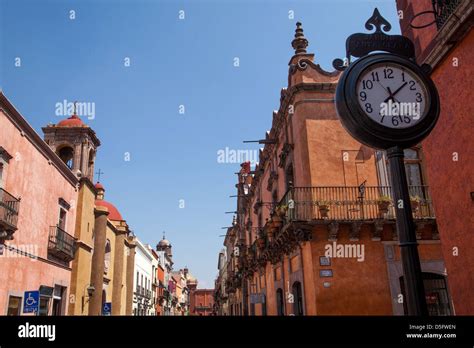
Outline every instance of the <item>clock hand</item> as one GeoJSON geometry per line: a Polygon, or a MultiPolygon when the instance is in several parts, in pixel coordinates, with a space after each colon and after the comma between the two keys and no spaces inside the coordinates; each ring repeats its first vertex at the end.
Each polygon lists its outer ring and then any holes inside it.
{"type": "Polygon", "coordinates": [[[391,91],[390,87],[385,87],[379,82],[381,81],[376,81],[389,95],[388,99],[387,99],[383,102],[387,102],[390,99],[394,100],[392,101],[395,102],[399,102],[392,96],[394,95],[391,91]]]}
{"type": "Polygon", "coordinates": [[[390,99],[393,99],[396,94],[408,84],[408,82],[403,83],[397,90],[396,90],[392,93],[391,93],[390,97],[389,97],[383,101],[386,102],[390,99]]]}

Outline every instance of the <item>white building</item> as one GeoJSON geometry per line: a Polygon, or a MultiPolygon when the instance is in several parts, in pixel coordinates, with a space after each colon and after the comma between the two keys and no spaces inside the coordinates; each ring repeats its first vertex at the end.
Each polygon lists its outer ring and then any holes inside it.
{"type": "Polygon", "coordinates": [[[156,249],[159,259],[159,263],[164,270],[164,289],[163,298],[161,304],[163,308],[163,315],[174,315],[174,310],[172,302],[172,295],[173,291],[172,286],[172,276],[171,274],[173,269],[172,252],[172,246],[170,242],[163,235],[163,239],[158,243],[156,249]]]}
{"type": "Polygon", "coordinates": [[[150,311],[150,315],[156,316],[157,314],[156,307],[159,301],[158,296],[159,281],[157,276],[158,272],[159,261],[159,257],[156,251],[151,246],[147,244],[146,246],[152,255],[153,256],[152,263],[152,296],[151,303],[152,307],[150,311]]]}
{"type": "Polygon", "coordinates": [[[133,315],[145,316],[146,315],[154,315],[155,309],[154,310],[152,291],[153,271],[154,257],[148,246],[143,244],[140,240],[137,239],[137,244],[135,257],[134,276],[134,292],[133,311],[133,315]]]}

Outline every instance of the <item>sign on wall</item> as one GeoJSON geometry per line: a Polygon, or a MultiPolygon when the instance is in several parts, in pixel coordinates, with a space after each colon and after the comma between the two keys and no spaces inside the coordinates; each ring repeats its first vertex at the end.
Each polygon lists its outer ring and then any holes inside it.
{"type": "Polygon", "coordinates": [[[39,310],[39,291],[25,291],[24,296],[23,309],[23,313],[37,313],[39,310]]]}

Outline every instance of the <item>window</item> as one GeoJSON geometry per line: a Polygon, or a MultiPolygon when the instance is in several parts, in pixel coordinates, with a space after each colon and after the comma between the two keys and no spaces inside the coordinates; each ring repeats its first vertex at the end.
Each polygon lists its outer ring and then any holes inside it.
{"type": "Polygon", "coordinates": [[[111,244],[109,239],[107,239],[105,247],[104,266],[104,274],[107,274],[109,270],[111,259],[111,244]]]}
{"type": "Polygon", "coordinates": [[[405,161],[405,169],[407,177],[407,181],[409,186],[422,186],[423,182],[421,172],[421,162],[418,155],[418,151],[415,149],[404,149],[405,161]]]}
{"type": "Polygon", "coordinates": [[[40,316],[47,316],[49,311],[49,309],[50,297],[40,296],[39,315],[40,316]]]}
{"type": "MultiPolygon", "coordinates": [[[[447,316],[452,314],[450,303],[450,299],[447,288],[446,278],[442,275],[431,273],[423,272],[422,275],[425,291],[425,295],[429,316],[447,316]]],[[[401,292],[404,297],[406,296],[405,288],[403,278],[405,277],[401,276],[399,280],[400,282],[401,292]]],[[[405,316],[408,313],[406,305],[406,300],[403,304],[405,316]]]]}
{"type": "Polygon", "coordinates": [[[61,207],[60,206],[59,216],[59,220],[57,226],[64,231],[66,230],[66,221],[67,211],[61,207]]]}
{"type": "MultiPolygon", "coordinates": [[[[411,191],[416,190],[422,190],[421,186],[425,185],[423,184],[422,166],[422,162],[419,155],[419,150],[414,148],[404,149],[404,154],[405,170],[407,178],[407,182],[409,186],[415,186],[416,188],[411,187],[411,191]]],[[[389,163],[385,151],[376,151],[376,158],[377,168],[379,180],[380,185],[385,186],[391,185],[391,180],[390,176],[389,163]]],[[[422,193],[421,191],[419,195],[421,197],[422,193]]]]}
{"type": "Polygon", "coordinates": [[[280,288],[278,288],[276,293],[277,309],[277,315],[280,316],[284,316],[284,299],[283,290],[280,288]]]}
{"type": "Polygon", "coordinates": [[[63,146],[65,147],[60,148],[57,154],[66,165],[71,169],[73,168],[73,163],[74,151],[71,147],[67,146],[63,146]]]}
{"type": "Polygon", "coordinates": [[[292,287],[292,293],[294,297],[293,307],[293,311],[294,315],[299,316],[300,316],[304,315],[303,308],[303,299],[302,292],[301,283],[297,281],[296,283],[295,281],[292,287]]]}
{"type": "Polygon", "coordinates": [[[64,301],[65,303],[63,294],[65,294],[65,288],[61,286],[55,285],[54,289],[53,298],[53,304],[52,315],[59,316],[65,314],[63,313],[64,301]]]}
{"type": "Polygon", "coordinates": [[[19,316],[21,313],[21,309],[22,297],[12,296],[10,296],[9,299],[7,313],[8,316],[19,316]]]}

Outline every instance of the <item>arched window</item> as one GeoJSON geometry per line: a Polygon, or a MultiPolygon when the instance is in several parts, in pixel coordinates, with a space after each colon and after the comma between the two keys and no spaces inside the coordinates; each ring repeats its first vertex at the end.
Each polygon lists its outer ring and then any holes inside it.
{"type": "Polygon", "coordinates": [[[279,316],[283,316],[285,315],[284,304],[284,298],[283,291],[280,287],[276,292],[277,311],[277,315],[279,316]]]}
{"type": "Polygon", "coordinates": [[[88,165],[87,170],[89,171],[85,174],[91,177],[93,177],[94,164],[95,160],[95,152],[92,148],[89,152],[88,161],[88,165]]]}
{"type": "MultiPolygon", "coordinates": [[[[443,275],[432,273],[423,272],[422,275],[425,291],[425,295],[429,316],[443,316],[452,315],[451,304],[450,306],[451,301],[448,292],[446,279],[443,275]]],[[[404,300],[406,296],[405,287],[403,276],[399,278],[402,296],[403,295],[404,300]]],[[[405,316],[408,313],[406,303],[406,299],[403,302],[405,316]]]]}
{"type": "Polygon", "coordinates": [[[104,274],[107,274],[110,266],[111,258],[111,244],[109,239],[107,239],[105,247],[104,266],[104,274]]]}
{"type": "Polygon", "coordinates": [[[74,152],[73,148],[68,146],[63,146],[65,147],[60,148],[58,152],[57,153],[58,155],[65,164],[71,169],[73,168],[73,162],[74,152]]]}
{"type": "Polygon", "coordinates": [[[294,315],[299,316],[300,316],[304,315],[303,308],[303,300],[301,282],[297,281],[293,283],[292,289],[292,293],[294,297],[293,307],[293,311],[294,315]]]}

